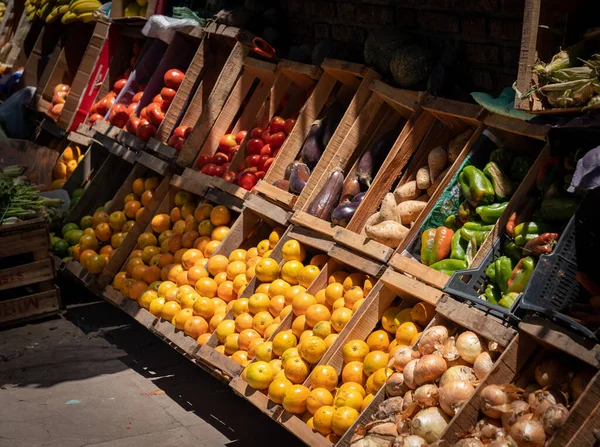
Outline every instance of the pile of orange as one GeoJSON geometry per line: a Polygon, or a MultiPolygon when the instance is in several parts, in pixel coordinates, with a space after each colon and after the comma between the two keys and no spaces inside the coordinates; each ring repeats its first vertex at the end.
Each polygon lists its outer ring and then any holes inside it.
{"type": "Polygon", "coordinates": [[[77,168],[78,164],[82,159],[84,155],[80,147],[73,143],[66,147],[58,160],[57,160],[53,169],[53,180],[51,189],[60,189],[64,184],[66,180],[74,171],[77,168]]]}
{"type": "Polygon", "coordinates": [[[80,262],[83,267],[91,273],[96,274],[101,273],[110,259],[142,214],[145,206],[147,206],[160,182],[159,177],[137,178],[133,183],[133,191],[124,198],[123,210],[109,214],[101,210],[96,211],[92,216],[84,216],[81,220],[80,226],[83,232],[78,244],[73,248],[72,255],[73,259],[80,262]]]}

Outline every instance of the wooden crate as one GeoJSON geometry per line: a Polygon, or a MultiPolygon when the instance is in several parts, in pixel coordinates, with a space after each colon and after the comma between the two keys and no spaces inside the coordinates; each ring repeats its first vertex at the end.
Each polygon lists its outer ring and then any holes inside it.
{"type": "Polygon", "coordinates": [[[213,32],[207,31],[204,35],[187,71],[173,104],[168,110],[163,121],[159,127],[156,136],[148,141],[144,149],[162,157],[168,160],[177,158],[179,154],[176,150],[168,145],[168,140],[176,126],[187,126],[193,129],[200,126],[212,125],[234,85],[235,80],[239,74],[247,49],[237,42],[229,35],[220,32],[213,32]],[[174,105],[176,100],[178,104],[174,105]]]}
{"type": "MultiPolygon", "coordinates": [[[[446,176],[444,180],[411,228],[405,239],[394,252],[389,261],[390,266],[442,291],[449,280],[448,276],[420,263],[414,254],[418,255],[417,238],[421,231],[422,226],[433,210],[440,205],[441,198],[445,191],[451,187],[451,183],[456,180],[462,165],[477,147],[476,143],[483,130],[480,126],[462,150],[456,162],[446,176]]],[[[507,147],[527,153],[536,159],[528,174],[515,191],[504,213],[496,223],[494,228],[479,249],[471,265],[473,267],[479,266],[491,248],[494,242],[503,230],[509,216],[515,210],[534,184],[537,173],[537,168],[549,155],[548,148],[541,150],[543,146],[541,132],[536,126],[518,129],[520,133],[513,133],[503,129],[510,128],[510,124],[513,120],[509,118],[500,119],[496,117],[488,123],[501,123],[502,127],[492,127],[492,125],[485,127],[485,132],[489,132],[507,147]],[[531,127],[531,134],[527,133],[531,127]]]]}
{"type": "MultiPolygon", "coordinates": [[[[420,108],[413,114],[375,178],[364,199],[345,229],[338,226],[332,229],[335,243],[381,262],[385,262],[392,256],[394,249],[367,237],[365,233],[365,226],[368,219],[377,212],[385,194],[406,183],[415,179],[417,170],[427,165],[427,156],[432,149],[438,146],[445,146],[453,138],[469,129],[473,130],[473,142],[480,135],[483,125],[477,119],[482,113],[482,107],[430,96],[422,98],[420,108]]],[[[453,177],[466,155],[464,151],[452,165],[448,165],[449,169],[444,181],[439,184],[438,189],[444,190],[447,182],[453,177]]]]}
{"type": "Polygon", "coordinates": [[[372,93],[369,87],[372,82],[380,77],[377,73],[362,65],[337,60],[327,59],[322,63],[323,74],[308,100],[302,109],[293,130],[284,143],[277,158],[264,178],[256,185],[255,190],[264,198],[286,209],[296,208],[304,203],[305,199],[315,188],[319,188],[319,181],[329,164],[338,153],[341,159],[350,158],[351,153],[343,150],[342,144],[347,136],[353,129],[362,113],[363,120],[367,117],[365,127],[369,126],[373,119],[365,110],[372,110],[373,106],[370,101],[372,93]],[[344,115],[330,140],[302,193],[298,196],[273,186],[273,182],[284,178],[286,167],[292,162],[300,158],[303,144],[314,121],[326,113],[330,96],[347,108],[344,115]]]}
{"type": "MultiPolygon", "coordinates": [[[[308,97],[321,77],[322,70],[315,66],[284,60],[277,65],[274,80],[268,95],[262,103],[256,115],[246,128],[239,129],[249,131],[228,168],[235,172],[239,172],[248,155],[246,148],[248,142],[252,137],[250,133],[253,128],[257,127],[266,128],[273,117],[279,115],[285,119],[291,118],[302,109],[310,98],[308,97]]],[[[235,196],[243,199],[247,196],[248,190],[229,182],[219,177],[214,177],[210,180],[214,186],[235,196]]],[[[280,157],[285,157],[284,151],[289,151],[292,146],[283,144],[277,155],[274,162],[280,157]]],[[[294,138],[294,129],[287,138],[294,138]]]]}
{"type": "MultiPolygon", "coordinates": [[[[24,69],[22,79],[23,86],[28,87],[36,87],[36,97],[29,106],[35,110],[37,102],[49,79],[52,71],[58,60],[62,47],[62,35],[64,30],[60,23],[44,24],[38,21],[30,24],[30,28],[23,42],[23,50],[27,56],[26,61],[24,61],[24,69]]],[[[29,23],[26,18],[24,22],[29,23]]]]}
{"type": "Polygon", "coordinates": [[[589,13],[591,4],[583,0],[562,3],[551,0],[525,0],[518,75],[516,83],[516,90],[525,96],[521,99],[518,93],[515,99],[515,108],[536,114],[569,114],[581,112],[582,107],[554,108],[536,94],[526,95],[535,84],[536,76],[532,71],[539,59],[546,63],[550,62],[553,56],[563,49],[578,43],[582,33],[596,25],[589,13]]]}
{"type": "Polygon", "coordinates": [[[0,325],[17,323],[56,314],[60,309],[60,295],[58,290],[54,285],[55,273],[52,260],[49,252],[50,246],[48,225],[44,219],[38,218],[0,227],[0,290],[2,298],[0,302],[0,325]]]}
{"type": "MultiPolygon", "coordinates": [[[[389,132],[397,133],[397,137],[385,160],[397,158],[396,163],[401,170],[411,157],[414,147],[409,147],[407,151],[402,150],[402,143],[407,140],[420,140],[427,128],[415,120],[421,115],[417,93],[392,88],[380,81],[376,81],[368,86],[371,95],[368,102],[352,122],[351,128],[340,136],[342,140],[337,151],[324,165],[320,162],[294,206],[295,212],[292,220],[295,224],[314,229],[332,239],[336,233],[336,226],[330,222],[310,215],[307,210],[335,168],[342,168],[346,178],[355,174],[360,156],[389,132]]],[[[379,171],[381,172],[390,161],[386,161],[379,171]]],[[[342,245],[338,245],[338,249],[348,251],[342,245]]]]}
{"type": "MultiPolygon", "coordinates": [[[[445,294],[437,303],[435,316],[427,328],[440,324],[447,325],[474,332],[490,341],[494,341],[505,350],[503,355],[510,351],[514,341],[517,337],[517,331],[504,325],[500,321],[472,308],[466,306],[454,300],[445,294]]],[[[377,393],[366,409],[361,413],[359,417],[340,439],[336,446],[348,446],[357,428],[372,421],[373,416],[381,403],[386,400],[385,387],[382,387],[377,393]]],[[[454,423],[458,418],[458,413],[452,419],[442,435],[442,440],[452,429],[454,423]]],[[[496,368],[501,362],[501,358],[494,363],[496,368]]],[[[482,386],[477,386],[475,394],[480,390],[482,386]]]]}

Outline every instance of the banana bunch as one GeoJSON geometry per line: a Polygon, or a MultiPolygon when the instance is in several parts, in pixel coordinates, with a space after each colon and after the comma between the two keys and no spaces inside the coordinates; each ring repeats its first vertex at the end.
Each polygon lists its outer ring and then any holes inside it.
{"type": "Polygon", "coordinates": [[[41,0],[25,0],[25,11],[27,15],[27,17],[30,22],[35,20],[37,16],[37,12],[40,7],[41,9],[41,0]]]}
{"type": "Polygon", "coordinates": [[[70,0],[68,11],[63,14],[61,21],[64,25],[75,21],[88,22],[94,20],[93,13],[103,4],[96,0],[70,0]]]}
{"type": "Polygon", "coordinates": [[[45,20],[47,24],[54,22],[62,17],[65,13],[69,11],[69,0],[56,0],[51,9],[45,20]]]}

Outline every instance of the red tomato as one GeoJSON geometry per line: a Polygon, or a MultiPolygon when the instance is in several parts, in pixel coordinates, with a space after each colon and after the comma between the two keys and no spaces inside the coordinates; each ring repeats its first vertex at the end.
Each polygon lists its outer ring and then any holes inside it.
{"type": "Polygon", "coordinates": [[[148,119],[147,112],[147,107],[145,107],[141,109],[139,116],[142,119],[148,119]]]}
{"type": "Polygon", "coordinates": [[[221,177],[226,173],[226,167],[224,166],[217,166],[215,170],[214,176],[221,177]]]}
{"type": "Polygon", "coordinates": [[[262,140],[266,142],[268,142],[270,138],[271,134],[272,133],[268,130],[266,130],[262,133],[261,138],[262,140]]]}
{"type": "Polygon", "coordinates": [[[251,155],[255,154],[259,154],[261,150],[265,144],[263,140],[259,138],[253,138],[248,141],[246,148],[247,152],[251,155]]]}
{"type": "Polygon", "coordinates": [[[253,167],[260,168],[262,164],[261,160],[261,156],[257,154],[256,154],[246,157],[246,163],[248,167],[253,167]]]}
{"type": "Polygon", "coordinates": [[[283,132],[278,132],[273,134],[272,134],[269,140],[269,144],[275,149],[281,147],[286,138],[286,134],[283,132]]]}
{"type": "Polygon", "coordinates": [[[229,159],[227,155],[221,152],[217,152],[213,157],[213,163],[219,166],[223,165],[229,161],[229,159]]]}
{"type": "Polygon", "coordinates": [[[264,162],[263,166],[263,170],[266,172],[268,172],[269,169],[273,163],[275,159],[274,157],[270,157],[264,162]]]}
{"type": "Polygon", "coordinates": [[[201,155],[197,158],[196,162],[196,166],[200,169],[206,165],[210,163],[212,163],[212,158],[214,157],[207,155],[201,155]]]}
{"type": "Polygon", "coordinates": [[[236,134],[236,141],[239,146],[245,138],[248,132],[244,130],[240,131],[236,134]]]}
{"type": "Polygon", "coordinates": [[[164,118],[164,114],[159,104],[154,102],[147,106],[146,114],[150,122],[157,127],[160,125],[164,118]]]}
{"type": "Polygon", "coordinates": [[[155,95],[152,102],[154,103],[158,103],[161,107],[164,101],[160,95],[159,93],[158,95],[155,95]]]}
{"type": "Polygon", "coordinates": [[[275,133],[280,132],[284,130],[285,121],[282,117],[278,116],[274,116],[276,117],[273,117],[269,125],[269,130],[273,133],[275,133]]]}
{"type": "Polygon", "coordinates": [[[96,121],[103,120],[104,117],[101,115],[97,113],[95,113],[91,115],[88,121],[88,122],[90,125],[96,122],[96,121]]]}
{"type": "Polygon", "coordinates": [[[166,87],[165,87],[161,89],[160,95],[163,100],[169,102],[173,101],[174,98],[176,94],[176,91],[170,88],[166,87]]]}
{"type": "Polygon", "coordinates": [[[229,163],[226,163],[222,165],[225,169],[225,171],[228,171],[229,170],[229,166],[232,164],[228,162],[229,163]]]}
{"type": "Polygon", "coordinates": [[[284,128],[284,132],[288,135],[290,134],[296,122],[296,119],[292,118],[289,118],[285,120],[284,128]]]}
{"type": "Polygon", "coordinates": [[[260,138],[263,133],[266,130],[257,126],[256,128],[252,129],[251,133],[251,137],[254,138],[260,138]]]}
{"type": "Polygon", "coordinates": [[[280,148],[279,148],[275,150],[273,154],[273,157],[276,157],[280,151],[282,149],[280,148]]]}
{"type": "Polygon", "coordinates": [[[257,166],[259,169],[259,170],[263,171],[267,170],[264,168],[264,166],[266,162],[270,157],[266,155],[261,155],[259,161],[259,165],[257,166]]]}
{"type": "Polygon", "coordinates": [[[261,149],[259,154],[262,155],[264,155],[271,156],[273,151],[270,144],[265,144],[261,149]]]}
{"type": "Polygon", "coordinates": [[[130,133],[134,135],[136,135],[141,119],[134,116],[133,116],[128,119],[128,120],[126,124],[126,130],[130,133]]]}
{"type": "MultiPolygon", "coordinates": [[[[238,149],[236,148],[232,148],[229,152],[228,156],[229,160],[231,160],[232,161],[235,157],[238,151],[238,149]]],[[[239,146],[238,147],[239,149],[239,146]]]]}
{"type": "Polygon", "coordinates": [[[125,78],[121,78],[116,81],[113,86],[113,91],[118,95],[125,85],[127,81],[125,78]]]}
{"type": "Polygon", "coordinates": [[[133,116],[137,107],[137,104],[139,104],[135,102],[133,103],[132,103],[127,107],[127,111],[129,115],[129,116],[133,116]]]}
{"type": "Polygon", "coordinates": [[[232,148],[237,145],[236,138],[235,140],[235,135],[231,134],[226,134],[221,137],[219,141],[219,149],[224,152],[226,153],[232,148]]]}
{"type": "Polygon", "coordinates": [[[186,141],[185,137],[174,135],[173,135],[169,138],[168,143],[168,145],[172,147],[178,151],[178,152],[181,151],[186,141]]]}
{"type": "Polygon", "coordinates": [[[129,114],[127,108],[124,104],[116,104],[111,110],[109,120],[111,123],[113,125],[120,128],[123,128],[127,122],[129,118],[129,114]]]}
{"type": "Polygon", "coordinates": [[[171,104],[171,102],[169,101],[163,101],[161,105],[161,111],[162,109],[163,113],[166,113],[169,108],[171,104]]]}
{"type": "Polygon", "coordinates": [[[247,190],[251,190],[256,184],[258,180],[255,174],[250,172],[244,172],[238,177],[237,182],[240,187],[242,187],[247,190]]]}
{"type": "Polygon", "coordinates": [[[259,171],[255,174],[257,180],[261,180],[266,174],[267,173],[263,170],[259,171]]]}
{"type": "Polygon", "coordinates": [[[173,135],[179,136],[183,137],[187,139],[191,133],[192,129],[191,127],[187,126],[179,126],[173,131],[173,135]]]}
{"type": "Polygon", "coordinates": [[[166,87],[176,90],[178,89],[184,77],[184,73],[179,70],[175,69],[171,69],[166,72],[164,76],[164,83],[166,87]]]}
{"type": "Polygon", "coordinates": [[[98,103],[94,103],[90,109],[89,114],[90,115],[96,114],[97,113],[97,109],[98,103]]]}
{"type": "Polygon", "coordinates": [[[96,112],[104,117],[108,111],[110,107],[108,98],[103,98],[97,103],[96,112]]]}
{"type": "Polygon", "coordinates": [[[218,168],[217,165],[213,164],[214,163],[210,163],[202,167],[201,171],[202,173],[210,176],[214,176],[218,168]]]}
{"type": "Polygon", "coordinates": [[[228,171],[221,177],[226,181],[232,183],[234,182],[238,174],[233,171],[228,171]]]}
{"type": "Polygon", "coordinates": [[[141,99],[143,95],[143,93],[144,92],[140,91],[133,96],[132,101],[133,102],[139,102],[141,99]]]}
{"type": "Polygon", "coordinates": [[[67,94],[68,93],[59,91],[53,94],[52,101],[50,101],[54,104],[65,103],[67,95],[67,94]]]}
{"type": "Polygon", "coordinates": [[[135,135],[143,141],[147,141],[155,135],[157,130],[156,127],[147,120],[141,118],[137,131],[135,135]]]}

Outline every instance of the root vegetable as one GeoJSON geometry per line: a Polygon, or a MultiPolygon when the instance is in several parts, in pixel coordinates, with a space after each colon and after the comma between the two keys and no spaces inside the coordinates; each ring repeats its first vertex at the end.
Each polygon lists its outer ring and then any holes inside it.
{"type": "Polygon", "coordinates": [[[400,203],[397,207],[398,213],[400,217],[400,220],[403,225],[407,225],[416,220],[421,212],[427,205],[428,203],[414,200],[410,200],[400,203]]]}
{"type": "Polygon", "coordinates": [[[509,404],[502,405],[503,409],[501,418],[503,427],[507,429],[526,415],[528,415],[530,410],[530,405],[526,402],[522,400],[517,400],[509,404]]]}
{"type": "Polygon", "coordinates": [[[531,410],[534,414],[536,418],[539,418],[550,406],[558,404],[566,403],[564,395],[560,392],[554,389],[543,389],[531,393],[528,397],[528,402],[531,407],[531,410]]]}
{"type": "Polygon", "coordinates": [[[547,408],[541,418],[542,423],[545,431],[547,435],[551,436],[566,422],[569,412],[567,408],[561,404],[553,405],[547,408]]]}
{"type": "Polygon", "coordinates": [[[473,132],[470,128],[453,138],[448,144],[448,159],[449,163],[453,163],[458,157],[460,153],[470,138],[473,132]]]}
{"type": "Polygon", "coordinates": [[[535,378],[539,385],[543,387],[559,387],[564,384],[568,383],[568,379],[569,371],[567,367],[561,363],[561,361],[555,358],[546,358],[535,368],[535,378]]]}
{"type": "Polygon", "coordinates": [[[439,402],[439,391],[438,387],[434,384],[427,384],[421,386],[414,391],[413,396],[413,401],[417,404],[423,408],[437,406],[439,402]]]}
{"type": "Polygon", "coordinates": [[[403,373],[405,384],[412,390],[416,389],[418,385],[417,385],[416,381],[415,372],[416,367],[419,360],[415,359],[410,361],[405,367],[403,373]]]}
{"type": "Polygon", "coordinates": [[[470,331],[465,331],[459,335],[456,341],[456,346],[459,354],[461,358],[472,364],[474,363],[477,358],[481,353],[483,349],[480,341],[478,336],[474,333],[470,331]]]}
{"type": "Polygon", "coordinates": [[[472,368],[465,366],[461,365],[459,366],[452,366],[441,376],[439,384],[441,388],[452,381],[464,381],[471,382],[477,380],[472,368]]]}
{"type": "Polygon", "coordinates": [[[475,438],[465,438],[467,439],[462,439],[456,443],[455,442],[454,447],[483,447],[484,445],[481,441],[475,438]]]}
{"type": "Polygon", "coordinates": [[[483,379],[489,372],[492,368],[494,363],[489,353],[487,352],[482,352],[476,359],[473,365],[473,369],[475,374],[478,379],[483,379]]]}
{"type": "Polygon", "coordinates": [[[431,185],[427,190],[427,193],[431,198],[435,192],[435,191],[444,178],[448,171],[449,171],[450,167],[448,167],[439,174],[437,178],[433,181],[431,185]]]}
{"type": "Polygon", "coordinates": [[[417,171],[416,176],[417,187],[422,190],[425,190],[430,187],[432,182],[429,170],[429,167],[422,167],[417,171]]]}
{"type": "Polygon", "coordinates": [[[406,346],[400,348],[395,351],[392,357],[389,361],[388,366],[393,368],[397,371],[402,372],[407,364],[412,360],[420,358],[420,352],[413,350],[410,346],[406,346]]]}
{"type": "Polygon", "coordinates": [[[388,396],[393,397],[403,396],[409,389],[405,382],[404,378],[403,373],[399,372],[395,372],[388,378],[385,385],[386,387],[386,392],[388,396]]]}
{"type": "Polygon", "coordinates": [[[437,348],[439,343],[441,345],[448,339],[449,335],[448,329],[444,326],[440,325],[436,325],[438,326],[433,326],[428,329],[424,331],[418,343],[418,348],[419,352],[423,355],[428,354],[432,354],[437,348]]]}
{"type": "Polygon", "coordinates": [[[406,183],[396,188],[393,193],[397,204],[410,200],[416,199],[420,196],[421,192],[417,186],[417,180],[406,182],[406,183]]]}
{"type": "Polygon", "coordinates": [[[429,201],[429,195],[425,193],[421,195],[415,199],[416,201],[427,202],[429,201]]]}
{"type": "Polygon", "coordinates": [[[411,421],[411,434],[419,436],[425,439],[430,444],[437,441],[447,426],[450,418],[437,407],[430,407],[419,412],[411,421]]]}
{"type": "Polygon", "coordinates": [[[387,193],[384,197],[382,201],[379,213],[384,221],[391,221],[400,222],[400,219],[398,213],[396,201],[393,193],[387,193]]]}
{"type": "Polygon", "coordinates": [[[366,226],[374,226],[384,221],[384,220],[379,212],[376,212],[366,220],[365,225],[366,226]]]}
{"type": "Polygon", "coordinates": [[[391,248],[397,248],[404,239],[409,231],[408,229],[398,222],[390,220],[386,220],[376,225],[370,225],[365,227],[365,232],[368,237],[391,248]]]}
{"type": "Polygon", "coordinates": [[[373,418],[381,420],[389,418],[402,411],[403,399],[402,397],[391,397],[393,398],[386,399],[383,403],[379,405],[378,410],[375,414],[373,418]]]}
{"type": "Polygon", "coordinates": [[[543,447],[546,441],[546,437],[543,426],[538,420],[530,420],[528,421],[519,421],[512,425],[509,431],[510,438],[511,436],[519,447],[543,447]]]}
{"type": "Polygon", "coordinates": [[[441,146],[433,149],[429,152],[428,157],[428,163],[430,178],[430,183],[433,183],[437,179],[439,175],[445,168],[447,164],[448,160],[448,155],[445,149],[441,146]]]}
{"type": "Polygon", "coordinates": [[[425,355],[418,360],[415,368],[414,375],[416,385],[418,386],[433,382],[441,376],[447,369],[446,361],[440,356],[436,355],[425,355]]]}
{"type": "Polygon", "coordinates": [[[506,392],[505,387],[497,385],[488,385],[480,392],[480,405],[481,409],[485,415],[491,418],[497,419],[501,419],[502,412],[497,407],[507,404],[517,399],[512,399],[508,392],[506,392]]]}
{"type": "Polygon", "coordinates": [[[573,401],[576,401],[583,392],[588,383],[591,381],[595,373],[592,369],[586,369],[576,374],[572,380],[569,385],[569,392],[571,397],[573,401]]]}
{"type": "Polygon", "coordinates": [[[460,408],[469,398],[473,393],[476,390],[470,382],[461,380],[456,380],[447,383],[439,388],[439,400],[440,406],[445,413],[450,416],[454,416],[460,408]]]}
{"type": "Polygon", "coordinates": [[[402,437],[394,443],[394,447],[428,447],[427,441],[421,437],[416,435],[410,435],[408,436],[404,436],[402,437]]]}
{"type": "Polygon", "coordinates": [[[448,362],[452,362],[459,359],[459,355],[458,351],[456,347],[456,342],[454,337],[449,337],[445,342],[438,346],[437,345],[436,353],[438,353],[448,362]]]}

